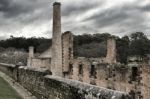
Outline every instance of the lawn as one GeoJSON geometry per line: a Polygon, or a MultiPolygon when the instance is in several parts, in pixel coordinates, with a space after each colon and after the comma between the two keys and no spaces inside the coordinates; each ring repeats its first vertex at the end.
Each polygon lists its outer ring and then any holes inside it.
{"type": "Polygon", "coordinates": [[[0,76],[0,99],[22,99],[14,89],[2,78],[0,76]]]}

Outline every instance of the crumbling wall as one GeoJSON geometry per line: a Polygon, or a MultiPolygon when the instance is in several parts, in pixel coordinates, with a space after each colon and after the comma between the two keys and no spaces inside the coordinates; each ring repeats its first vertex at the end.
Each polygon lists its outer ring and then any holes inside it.
{"type": "Polygon", "coordinates": [[[148,77],[149,73],[150,75],[148,66],[146,67],[141,67],[140,65],[136,64],[130,65],[116,64],[112,64],[104,63],[101,61],[97,61],[97,59],[91,58],[93,59],[81,57],[80,58],[74,59],[72,72],[74,73],[70,74],[71,78],[69,79],[79,80],[77,81],[84,82],[90,84],[107,88],[115,90],[122,91],[129,93],[130,93],[133,99],[141,99],[141,97],[145,97],[144,99],[148,99],[147,97],[149,97],[149,76],[148,77]],[[141,73],[142,71],[142,75],[141,73]],[[142,79],[143,77],[143,81],[142,79]]]}
{"type": "Polygon", "coordinates": [[[73,68],[73,72],[71,76],[73,77],[71,78],[82,82],[90,83],[90,77],[89,79],[90,73],[89,75],[90,62],[85,59],[87,58],[80,58],[78,59],[74,59],[73,68]]]}
{"type": "Polygon", "coordinates": [[[150,97],[150,65],[143,65],[142,67],[142,71],[141,78],[142,76],[141,84],[142,88],[141,89],[141,94],[143,98],[144,99],[149,99],[150,97]]]}
{"type": "Polygon", "coordinates": [[[97,68],[96,72],[97,70],[96,79],[96,84],[97,86],[101,86],[107,88],[107,78],[108,80],[107,75],[108,71],[107,73],[107,68],[108,64],[102,63],[97,65],[97,68]]]}
{"type": "Polygon", "coordinates": [[[40,68],[45,68],[50,69],[51,65],[51,58],[32,58],[31,61],[31,67],[40,68]]]}
{"type": "Polygon", "coordinates": [[[13,74],[18,75],[17,78],[19,83],[29,91],[35,96],[38,98],[36,99],[130,99],[129,95],[127,93],[111,90],[105,88],[99,87],[77,81],[67,79],[59,77],[48,75],[49,73],[47,69],[40,69],[28,67],[24,67],[22,66],[18,68],[18,69],[18,73],[14,73],[17,72],[15,69],[17,69],[13,66],[4,65],[0,65],[0,71],[2,67],[6,69],[1,70],[5,73],[13,76],[13,74]],[[12,67],[14,70],[13,72],[8,72],[10,67],[12,67]]]}
{"type": "Polygon", "coordinates": [[[106,63],[102,63],[104,62],[104,58],[90,58],[78,57],[78,58],[73,60],[73,73],[69,75],[71,75],[71,79],[80,80],[78,81],[84,82],[95,85],[106,86],[105,81],[106,77],[104,77],[108,74],[106,74],[106,70],[101,68],[103,68],[104,65],[104,68],[108,66],[107,65],[106,63]]]}
{"type": "Polygon", "coordinates": [[[109,38],[107,41],[107,51],[106,62],[110,64],[116,63],[116,40],[113,38],[109,38]]]}
{"type": "Polygon", "coordinates": [[[131,70],[127,67],[115,67],[113,70],[114,73],[112,74],[114,83],[114,88],[117,90],[121,91],[130,92],[133,88],[134,90],[134,83],[133,85],[130,81],[132,80],[130,78],[131,74],[131,70]]]}
{"type": "Polygon", "coordinates": [[[63,61],[62,63],[63,67],[63,72],[69,72],[69,65],[72,64],[73,56],[73,36],[71,32],[69,31],[68,31],[62,34],[62,55],[63,59],[62,57],[63,61]]]}
{"type": "Polygon", "coordinates": [[[50,97],[48,98],[51,99],[55,97],[57,97],[57,99],[130,99],[130,97],[126,94],[124,94],[121,92],[116,91],[107,89],[100,87],[98,87],[88,84],[76,81],[62,78],[58,77],[50,76],[51,75],[47,76],[46,76],[48,83],[45,84],[48,85],[49,89],[53,89],[55,91],[52,91],[53,93],[54,94],[48,93],[50,97]],[[60,90],[60,85],[62,89],[63,87],[63,90],[61,90],[65,93],[61,94],[59,93],[62,92],[58,90],[60,90]],[[50,83],[51,81],[51,85],[50,83]]]}

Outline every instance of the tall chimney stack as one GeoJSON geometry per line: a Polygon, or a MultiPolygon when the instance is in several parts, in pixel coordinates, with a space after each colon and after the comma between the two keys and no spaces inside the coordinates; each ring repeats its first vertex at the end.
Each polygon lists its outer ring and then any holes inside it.
{"type": "Polygon", "coordinates": [[[61,31],[61,4],[59,2],[55,2],[54,4],[53,2],[53,28],[52,43],[52,55],[51,68],[52,74],[56,76],[61,76],[61,77],[63,76],[62,69],[62,46],[61,31]]]}

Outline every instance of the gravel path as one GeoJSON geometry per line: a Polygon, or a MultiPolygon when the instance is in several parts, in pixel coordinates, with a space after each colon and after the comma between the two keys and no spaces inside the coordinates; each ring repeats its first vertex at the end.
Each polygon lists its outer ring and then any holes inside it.
{"type": "Polygon", "coordinates": [[[5,74],[1,72],[0,73],[0,77],[1,77],[11,85],[13,89],[14,88],[16,90],[23,99],[38,99],[36,97],[32,96],[33,95],[29,92],[18,83],[16,82],[11,78],[5,74]],[[14,84],[14,82],[15,82],[15,83],[14,84]]]}

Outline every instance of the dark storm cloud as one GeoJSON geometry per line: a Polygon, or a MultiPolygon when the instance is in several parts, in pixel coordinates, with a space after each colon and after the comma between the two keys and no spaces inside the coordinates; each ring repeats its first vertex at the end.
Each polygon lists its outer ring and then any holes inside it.
{"type": "MultiPolygon", "coordinates": [[[[106,32],[116,32],[117,35],[117,32],[121,33],[121,32],[125,34],[125,33],[133,31],[134,32],[138,31],[142,31],[144,32],[148,29],[149,29],[146,23],[148,19],[144,12],[150,11],[150,4],[148,4],[145,6],[136,5],[139,3],[137,2],[133,2],[136,4],[125,4],[121,6],[119,5],[103,10],[101,12],[93,14],[92,16],[85,18],[82,20],[80,21],[85,22],[89,21],[91,23],[91,27],[89,28],[97,28],[95,29],[101,28],[99,29],[107,28],[107,31],[103,31],[106,32]],[[113,29],[111,28],[112,26],[113,28],[113,29]]],[[[83,26],[83,30],[85,27],[87,26],[83,26]]]]}
{"type": "Polygon", "coordinates": [[[121,10],[116,11],[116,8],[112,8],[114,9],[109,9],[105,10],[101,13],[96,14],[88,18],[83,20],[84,21],[91,21],[91,19],[94,23],[96,27],[102,27],[100,28],[107,26],[115,24],[117,24],[121,21],[126,20],[127,17],[128,19],[128,14],[126,12],[122,12],[121,10]]]}
{"type": "Polygon", "coordinates": [[[23,4],[16,3],[18,2],[13,2],[13,0],[0,0],[0,12],[3,13],[4,17],[15,17],[23,13],[27,13],[28,11],[32,9],[32,7],[31,9],[28,5],[26,8],[23,4]]]}
{"type": "Polygon", "coordinates": [[[142,7],[140,7],[141,9],[141,11],[150,12],[150,3],[142,7]]]}
{"type": "MultiPolygon", "coordinates": [[[[142,31],[146,33],[150,32],[150,2],[146,2],[146,0],[138,1],[140,0],[123,0],[124,3],[120,4],[120,0],[114,0],[113,2],[110,0],[94,0],[88,2],[84,0],[60,0],[61,2],[62,16],[62,28],[63,32],[69,30],[76,34],[87,33],[94,33],[111,32],[118,35],[123,35],[136,31],[142,31]],[[109,6],[112,5],[114,6],[109,6]]],[[[54,0],[0,0],[0,37],[4,37],[3,33],[7,34],[6,36],[10,35],[11,33],[15,33],[11,35],[18,35],[21,33],[26,36],[35,36],[33,35],[42,36],[40,35],[45,36],[51,33],[52,31],[52,25],[51,27],[52,21],[52,7],[54,0]]]]}
{"type": "Polygon", "coordinates": [[[78,1],[78,3],[73,4],[75,3],[71,4],[64,4],[64,7],[62,4],[62,16],[68,16],[77,14],[81,14],[89,10],[97,7],[100,6],[106,2],[102,1],[101,1],[97,3],[93,2],[84,2],[81,0],[82,1],[78,1]]]}
{"type": "Polygon", "coordinates": [[[50,11],[50,3],[52,3],[48,1],[50,0],[42,0],[44,1],[40,0],[0,0],[0,11],[4,18],[4,19],[8,19],[8,18],[12,19],[12,20],[17,18],[17,21],[30,22],[34,22],[32,21],[39,19],[40,17],[42,21],[44,18],[44,20],[48,18],[48,14],[51,14],[51,11],[48,12],[49,9],[50,11]]]}
{"type": "MultiPolygon", "coordinates": [[[[0,0],[0,36],[5,33],[5,34],[9,34],[5,36],[7,36],[11,33],[14,33],[11,35],[18,35],[19,32],[19,35],[24,35],[25,33],[26,37],[28,32],[29,34],[29,36],[34,36],[35,33],[33,34],[32,32],[37,32],[37,37],[39,32],[40,33],[41,32],[40,29],[35,31],[34,30],[41,27],[37,27],[39,26],[50,23],[51,16],[52,10],[51,12],[52,2],[54,1],[44,0],[0,0]],[[27,29],[30,28],[29,30],[27,29]],[[31,31],[32,29],[33,31],[31,31]]],[[[44,30],[43,30],[44,32],[46,31],[44,30]]]]}

